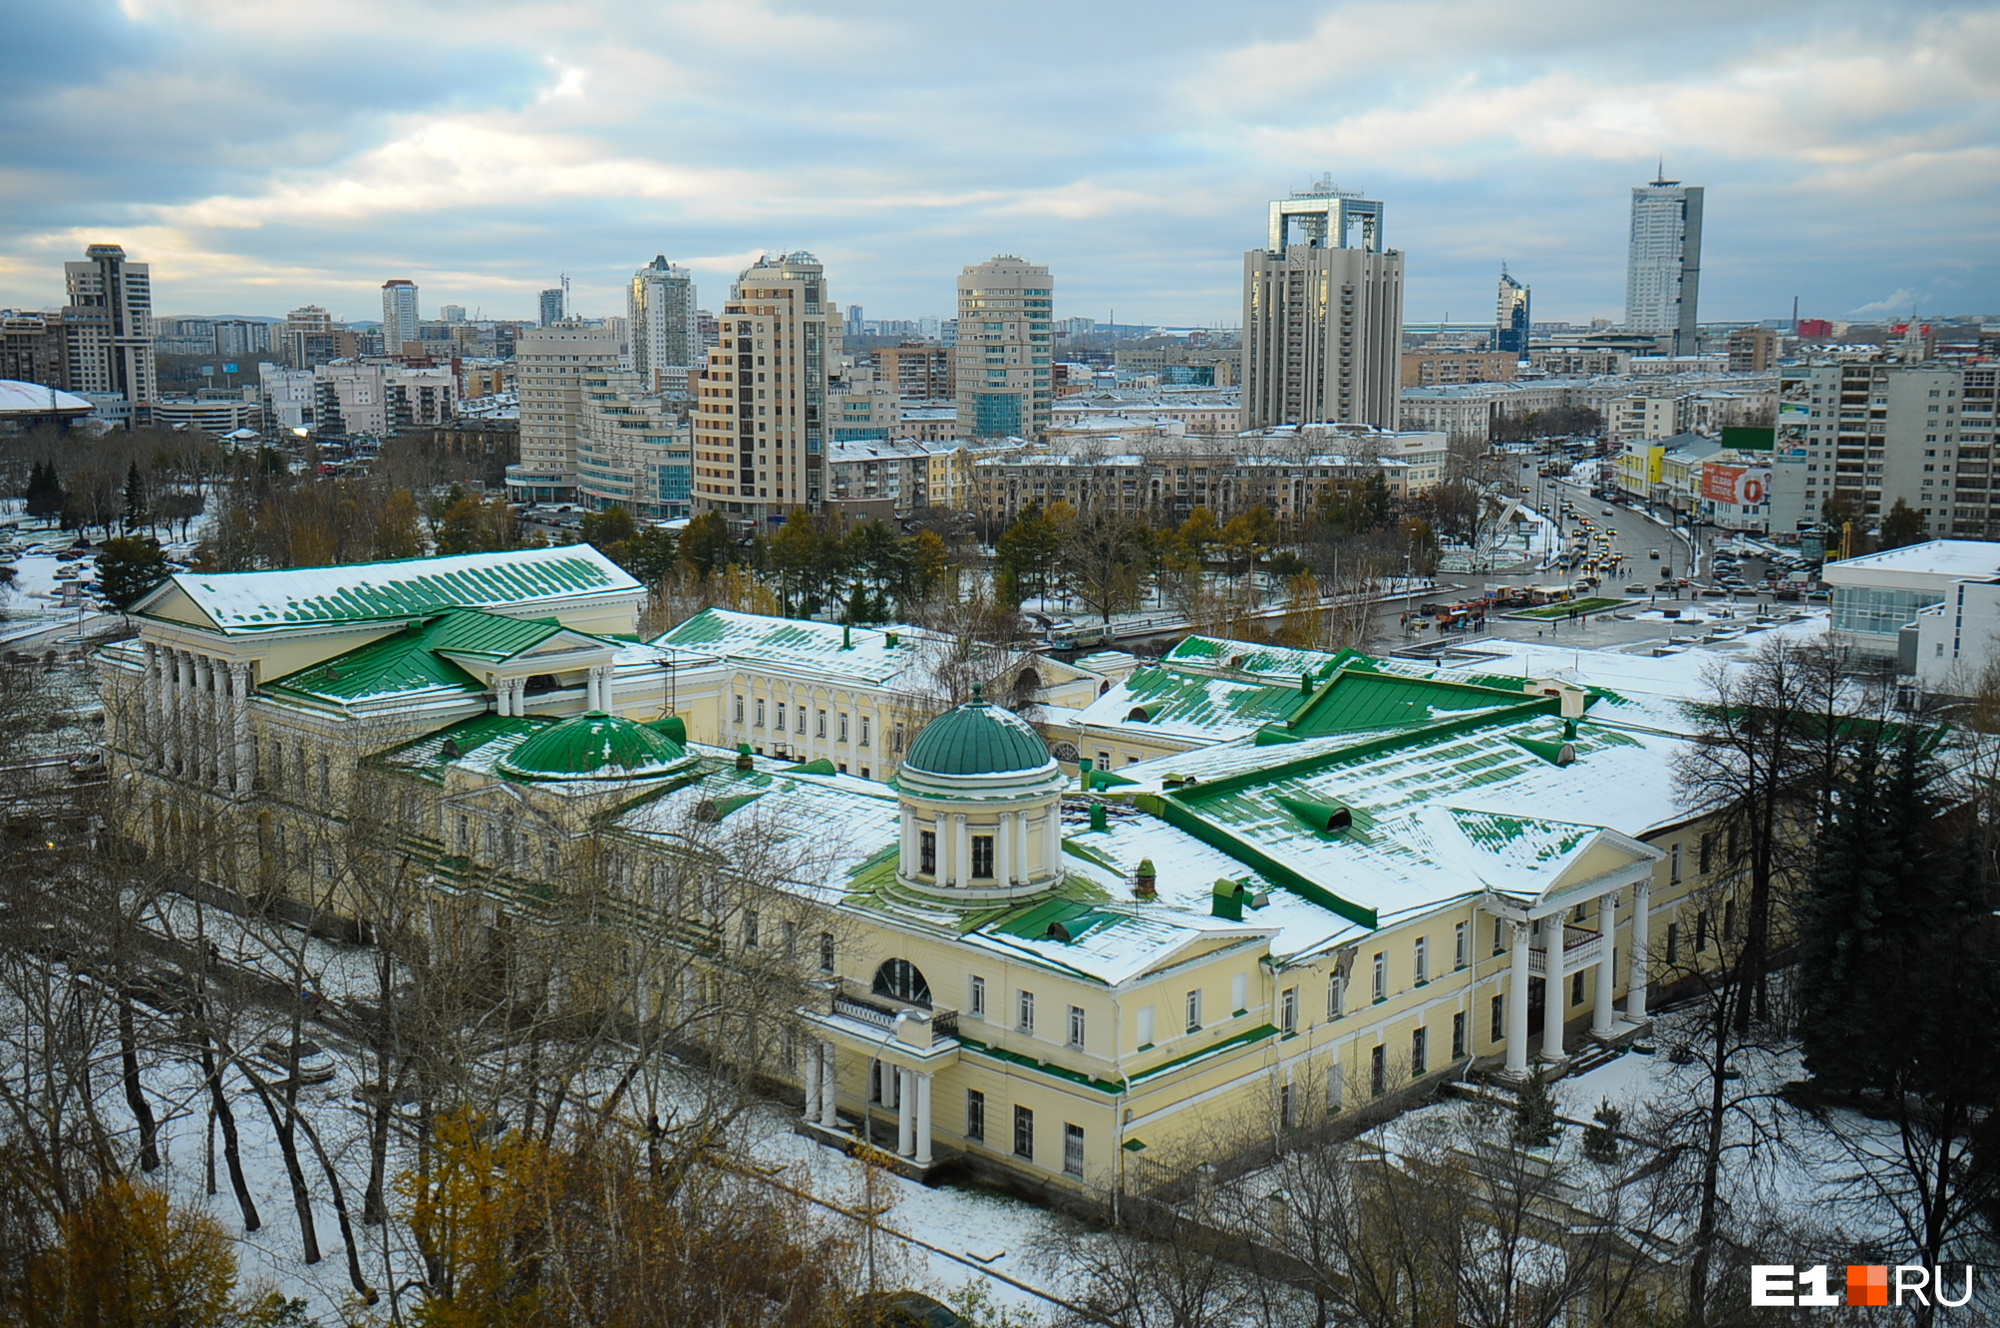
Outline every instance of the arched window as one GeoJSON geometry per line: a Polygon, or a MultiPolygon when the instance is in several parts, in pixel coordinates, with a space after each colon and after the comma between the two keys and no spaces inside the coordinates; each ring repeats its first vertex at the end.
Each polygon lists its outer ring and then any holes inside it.
{"type": "Polygon", "coordinates": [[[899,958],[886,961],[876,970],[871,989],[874,994],[887,996],[926,1008],[931,1006],[932,1000],[930,986],[921,971],[907,961],[899,958]]]}

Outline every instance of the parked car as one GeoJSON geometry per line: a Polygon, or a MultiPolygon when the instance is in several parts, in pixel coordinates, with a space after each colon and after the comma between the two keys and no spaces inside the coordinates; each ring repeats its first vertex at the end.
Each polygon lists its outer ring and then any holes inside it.
{"type": "Polygon", "coordinates": [[[1651,593],[1650,588],[1642,584],[1633,583],[1635,584],[1628,584],[1625,588],[1625,593],[1632,595],[1642,595],[1651,593]]]}
{"type": "Polygon", "coordinates": [[[1649,559],[1657,561],[1661,558],[1660,551],[1656,548],[1649,550],[1649,559]]]}

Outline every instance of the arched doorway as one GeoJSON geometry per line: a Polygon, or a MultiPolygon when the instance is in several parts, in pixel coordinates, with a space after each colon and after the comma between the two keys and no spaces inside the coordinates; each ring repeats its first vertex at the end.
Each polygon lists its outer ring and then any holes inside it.
{"type": "Polygon", "coordinates": [[[929,1009],[933,1001],[928,982],[920,970],[906,960],[898,958],[885,961],[876,971],[871,988],[873,994],[890,997],[929,1009]]]}

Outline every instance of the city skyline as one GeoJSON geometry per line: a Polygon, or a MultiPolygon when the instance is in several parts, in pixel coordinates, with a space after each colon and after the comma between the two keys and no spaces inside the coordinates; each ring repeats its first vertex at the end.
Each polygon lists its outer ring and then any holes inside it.
{"type": "Polygon", "coordinates": [[[1179,326],[1235,322],[1243,251],[1256,243],[1265,201],[1325,174],[1392,207],[1409,265],[1408,316],[1476,321],[1504,258],[1550,321],[1621,315],[1629,191],[1664,155],[1668,174],[1709,188],[1702,315],[1720,322],[1806,313],[1831,318],[2000,308],[2000,262],[1992,251],[2000,94],[1989,74],[2000,21],[1990,6],[1870,11],[1823,5],[1624,14],[1558,4],[1527,14],[1487,5],[1263,5],[1218,32],[1207,10],[1160,8],[1136,41],[1127,16],[1050,10],[993,32],[994,60],[970,71],[941,57],[952,35],[902,6],[625,10],[504,6],[473,35],[448,9],[363,4],[338,36],[280,11],[244,18],[220,2],[135,0],[19,14],[8,52],[0,229],[0,305],[53,305],[52,265],[89,242],[114,242],[157,269],[161,312],[272,314],[309,301],[360,321],[391,274],[490,317],[534,318],[537,293],[569,272],[574,312],[616,316],[634,266],[664,252],[719,291],[760,253],[812,250],[849,300],[900,318],[948,313],[957,269],[997,252],[1031,253],[1066,278],[1058,313],[1179,326]],[[782,64],[781,88],[745,110],[726,71],[744,59],[782,64]],[[1897,228],[1852,226],[1856,194],[1898,198],[1897,228]],[[1012,87],[1025,76],[1036,95],[960,96],[969,86],[1012,87]],[[195,55],[220,78],[196,91],[183,72],[195,55]]]}

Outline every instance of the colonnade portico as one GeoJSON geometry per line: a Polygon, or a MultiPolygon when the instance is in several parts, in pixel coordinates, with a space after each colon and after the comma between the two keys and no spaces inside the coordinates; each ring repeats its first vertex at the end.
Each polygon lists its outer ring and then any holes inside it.
{"type": "MultiPolygon", "coordinates": [[[[893,1039],[886,1039],[879,1045],[862,1044],[856,1048],[871,1067],[879,1067],[880,1101],[870,1102],[874,1094],[864,1091],[861,1097],[864,1112],[870,1104],[895,1109],[897,1116],[896,1154],[921,1169],[934,1164],[932,1103],[934,1077],[942,1065],[926,1068],[901,1064],[884,1053],[901,1045],[893,1039]]],[[[839,1132],[837,1059],[840,1043],[831,1038],[812,1037],[805,1044],[801,1081],[804,1088],[803,1122],[822,1131],[839,1132]]],[[[955,1054],[955,1044],[940,1043],[934,1049],[937,1056],[955,1054]]],[[[935,1059],[918,1052],[919,1059],[935,1059]]]]}
{"type": "Polygon", "coordinates": [[[256,777],[256,752],[252,734],[251,708],[254,685],[252,664],[149,641],[144,643],[143,736],[151,743],[157,768],[235,796],[248,796],[256,777]]]}
{"type": "MultiPolygon", "coordinates": [[[[1590,1032],[1593,1038],[1609,1039],[1618,1032],[1614,993],[1617,940],[1616,914],[1621,891],[1612,890],[1596,896],[1597,932],[1574,943],[1566,943],[1567,917],[1576,904],[1568,903],[1550,913],[1507,918],[1511,942],[1505,992],[1506,1031],[1505,1074],[1515,1078],[1526,1077],[1530,1069],[1530,983],[1534,976],[1544,980],[1544,1003],[1538,1060],[1559,1064],[1566,1059],[1563,1042],[1568,996],[1564,981],[1587,969],[1595,970],[1590,1032]],[[1539,946],[1534,944],[1535,923],[1539,923],[1539,946]]],[[[1630,886],[1633,907],[1625,948],[1629,971],[1624,1020],[1633,1027],[1647,1021],[1647,952],[1650,941],[1650,882],[1643,878],[1630,886]]]]}

